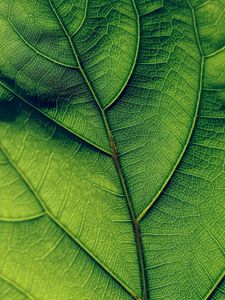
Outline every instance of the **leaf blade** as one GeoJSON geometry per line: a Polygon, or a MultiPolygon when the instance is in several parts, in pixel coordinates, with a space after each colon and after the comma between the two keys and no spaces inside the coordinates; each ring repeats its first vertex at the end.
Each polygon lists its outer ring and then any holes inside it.
{"type": "MultiPolygon", "coordinates": [[[[135,33],[140,21],[141,37],[139,54],[132,41],[132,51],[136,53],[136,57],[127,52],[129,58],[133,57],[118,78],[110,78],[113,87],[107,89],[108,74],[98,82],[97,71],[84,58],[82,51],[86,46],[84,41],[91,29],[90,24],[101,23],[102,12],[108,16],[110,25],[117,24],[110,34],[118,35],[118,29],[128,25],[118,23],[118,18],[127,6],[126,17],[136,5],[130,1],[100,1],[96,7],[93,1],[81,1],[81,10],[72,2],[52,0],[50,7],[56,15],[51,14],[49,24],[38,23],[45,33],[47,27],[54,31],[50,38],[59,37],[59,51],[48,56],[46,42],[33,45],[34,40],[20,37],[20,45],[16,36],[10,31],[7,47],[2,47],[4,56],[0,60],[2,85],[7,89],[0,87],[0,128],[1,142],[6,153],[18,172],[28,182],[37,199],[30,198],[31,203],[40,202],[49,216],[40,215],[36,220],[17,219],[16,215],[8,222],[3,222],[2,253],[6,252],[9,233],[12,229],[12,253],[5,256],[7,264],[0,260],[0,268],[14,281],[26,288],[33,286],[30,279],[26,282],[21,280],[31,269],[31,263],[39,258],[37,253],[25,256],[23,275],[15,277],[11,272],[16,258],[20,265],[24,245],[33,248],[35,237],[21,245],[26,231],[35,229],[47,250],[43,258],[58,257],[64,252],[60,241],[73,239],[73,243],[65,242],[71,256],[75,253],[72,244],[83,254],[85,268],[93,268],[87,277],[81,276],[93,289],[81,284],[78,277],[62,279],[63,285],[73,280],[76,287],[55,291],[53,285],[61,275],[56,271],[45,296],[34,286],[36,298],[44,299],[52,291],[63,297],[72,297],[97,299],[101,298],[136,299],[142,294],[142,300],[163,298],[176,299],[222,298],[220,290],[215,290],[215,295],[207,292],[215,289],[215,283],[224,265],[224,247],[223,222],[225,214],[222,209],[224,196],[223,184],[224,180],[224,93],[223,89],[224,53],[221,34],[223,22],[217,22],[218,35],[211,29],[212,21],[203,22],[203,18],[211,8],[214,21],[221,2],[187,1],[154,2],[137,1],[138,14],[129,26],[135,33]],[[41,228],[50,227],[57,237],[43,236],[41,228]],[[73,54],[67,58],[76,63],[72,68],[61,53],[63,49],[73,54]],[[14,41],[25,50],[17,49],[18,57],[6,49],[15,49],[14,41]],[[38,62],[43,65],[33,72],[31,79],[27,76],[38,62]],[[214,42],[213,49],[209,42],[209,35],[214,42]],[[13,66],[20,72],[13,72],[13,66]],[[104,281],[104,287],[97,279],[104,281]],[[156,193],[153,203],[149,203],[156,193]],[[74,134],[84,139],[75,138],[74,134]],[[147,296],[145,285],[149,290],[147,296]]],[[[9,28],[6,21],[7,7],[15,19],[15,26],[26,35],[26,13],[22,13],[26,6],[31,8],[34,3],[25,1],[23,6],[19,0],[9,3],[4,0],[0,5],[1,22],[4,26],[0,33],[2,39],[9,28]],[[15,9],[18,4],[22,16],[15,15],[15,9]]],[[[49,12],[49,3],[42,1],[35,7],[45,21],[45,10],[49,12]]],[[[43,275],[38,267],[33,274],[44,285],[48,281],[46,269],[43,275]]],[[[109,43],[101,44],[104,49],[109,50],[109,43]]],[[[79,269],[82,259],[75,262],[79,269]]],[[[90,54],[96,48],[92,44],[90,54]]],[[[107,69],[104,63],[101,72],[107,69]]],[[[53,269],[55,264],[48,261],[53,269]]],[[[62,265],[67,260],[63,256],[62,265]]],[[[1,167],[3,178],[5,173],[1,167]]],[[[12,177],[12,169],[8,170],[12,177]]]]}

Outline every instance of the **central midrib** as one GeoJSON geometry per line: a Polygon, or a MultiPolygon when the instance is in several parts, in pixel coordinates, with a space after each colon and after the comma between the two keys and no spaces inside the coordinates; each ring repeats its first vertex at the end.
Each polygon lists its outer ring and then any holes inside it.
{"type": "MultiPolygon", "coordinates": [[[[127,204],[132,223],[136,245],[140,271],[142,288],[142,299],[147,300],[147,281],[145,271],[145,266],[143,250],[142,242],[140,234],[140,230],[138,220],[136,219],[134,209],[130,197],[129,192],[123,172],[120,163],[118,156],[116,145],[106,116],[105,111],[102,107],[94,90],[82,67],[74,45],[72,40],[58,14],[51,1],[49,0],[49,3],[64,32],[67,37],[79,68],[82,75],[89,88],[90,91],[97,105],[103,120],[107,133],[112,153],[111,154],[116,169],[123,189],[127,204]]],[[[133,5],[135,6],[135,10],[138,11],[133,0],[133,5]]]]}

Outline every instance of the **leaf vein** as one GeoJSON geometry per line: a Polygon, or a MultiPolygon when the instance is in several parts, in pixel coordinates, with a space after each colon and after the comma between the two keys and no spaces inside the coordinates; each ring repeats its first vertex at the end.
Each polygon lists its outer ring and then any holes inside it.
{"type": "Polygon", "coordinates": [[[146,216],[149,211],[161,194],[171,179],[173,175],[181,161],[187,149],[192,137],[196,123],[199,109],[201,96],[202,92],[203,80],[204,62],[204,58],[202,49],[199,38],[197,27],[195,14],[193,8],[190,3],[189,0],[187,0],[187,2],[191,10],[194,27],[195,34],[198,46],[199,51],[201,55],[200,75],[199,82],[199,87],[197,99],[196,104],[195,112],[190,130],[188,135],[184,146],[182,151],[179,156],[174,166],[166,180],[163,184],[162,186],[148,206],[140,213],[137,219],[139,223],[145,216],[146,216]]]}
{"type": "MultiPolygon", "coordinates": [[[[63,29],[68,39],[82,75],[87,84],[100,112],[105,126],[109,141],[112,151],[112,157],[124,192],[129,212],[131,218],[136,245],[137,253],[139,261],[139,265],[141,280],[143,291],[143,300],[147,300],[147,281],[145,273],[145,269],[143,251],[142,243],[139,230],[139,226],[137,221],[135,215],[133,207],[128,190],[127,186],[120,164],[118,157],[116,146],[111,130],[106,117],[105,112],[100,103],[91,84],[82,67],[78,56],[73,42],[66,29],[57,12],[52,3],[52,0],[48,0],[51,7],[63,29]]],[[[136,5],[134,0],[133,0],[133,4],[137,11],[136,5]]]]}
{"type": "Polygon", "coordinates": [[[73,235],[68,228],[58,220],[55,217],[44,203],[40,196],[35,189],[29,180],[24,174],[22,171],[16,164],[10,156],[6,149],[2,146],[1,145],[2,150],[9,161],[30,189],[33,194],[37,200],[43,208],[45,212],[57,226],[71,238],[74,242],[80,246],[83,251],[95,261],[98,265],[100,267],[109,275],[119,284],[124,288],[127,293],[131,295],[134,299],[138,299],[134,291],[130,288],[119,278],[100,261],[82,242],[73,235]]]}
{"type": "Polygon", "coordinates": [[[39,299],[35,299],[29,292],[25,290],[16,283],[11,280],[1,273],[0,276],[0,278],[12,286],[27,297],[28,299],[33,300],[37,300],[39,299]]]}

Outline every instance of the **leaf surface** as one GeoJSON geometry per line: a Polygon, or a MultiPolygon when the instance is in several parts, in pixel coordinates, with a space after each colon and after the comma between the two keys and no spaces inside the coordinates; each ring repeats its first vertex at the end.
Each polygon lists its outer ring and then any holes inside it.
{"type": "Polygon", "coordinates": [[[225,242],[224,231],[225,216],[224,205],[225,84],[224,79],[225,66],[223,1],[158,1],[134,0],[110,1],[2,0],[0,6],[0,140],[1,145],[0,160],[0,296],[4,299],[91,299],[182,299],[223,299],[224,257],[225,242]]]}

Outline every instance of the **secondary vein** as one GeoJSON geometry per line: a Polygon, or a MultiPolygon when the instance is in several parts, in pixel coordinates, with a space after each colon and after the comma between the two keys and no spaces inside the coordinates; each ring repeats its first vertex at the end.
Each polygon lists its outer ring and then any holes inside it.
{"type": "Polygon", "coordinates": [[[49,209],[45,204],[42,198],[38,193],[30,181],[23,172],[18,166],[4,147],[5,146],[1,145],[1,149],[8,160],[29,188],[38,202],[42,207],[46,215],[64,232],[88,255],[109,275],[135,299],[138,300],[138,298],[132,290],[124,283],[112,272],[87,248],[85,244],[84,244],[67,228],[53,215],[49,209]]]}
{"type": "Polygon", "coordinates": [[[4,83],[0,81],[0,85],[5,89],[12,94],[17,98],[21,100],[29,106],[43,115],[51,121],[58,125],[60,127],[66,130],[72,134],[77,137],[84,142],[94,147],[103,153],[107,155],[111,156],[111,155],[110,151],[108,151],[94,143],[90,140],[81,135],[76,132],[76,133],[68,127],[64,126],[63,124],[58,121],[54,119],[49,115],[43,111],[19,94],[10,87],[4,83]]]}
{"type": "MultiPolygon", "coordinates": [[[[75,58],[81,73],[89,88],[101,114],[106,129],[110,144],[112,152],[112,157],[123,189],[127,204],[132,223],[136,245],[139,263],[139,267],[141,276],[142,290],[142,299],[147,300],[147,281],[145,271],[145,267],[143,249],[139,225],[135,215],[134,209],[130,197],[128,189],[123,173],[119,160],[115,142],[107,119],[105,114],[105,110],[102,107],[89,80],[84,71],[82,67],[73,42],[58,14],[51,1],[51,0],[48,1],[56,17],[61,25],[64,32],[68,39],[75,58]]],[[[137,12],[137,10],[134,0],[133,2],[134,6],[137,12]]]]}
{"type": "Polygon", "coordinates": [[[169,182],[177,168],[183,157],[186,151],[189,144],[194,131],[195,126],[197,119],[202,91],[203,82],[204,62],[205,59],[199,37],[197,27],[195,13],[193,8],[189,1],[190,0],[186,0],[191,10],[195,35],[200,55],[201,55],[200,70],[199,86],[197,100],[195,112],[191,128],[190,129],[186,142],[172,170],[160,189],[152,200],[150,204],[141,212],[137,218],[138,222],[140,222],[147,214],[161,194],[169,182]]]}
{"type": "Polygon", "coordinates": [[[105,111],[111,108],[112,106],[115,102],[120,96],[123,92],[127,85],[132,75],[137,62],[138,55],[140,46],[140,19],[139,15],[135,2],[135,0],[132,0],[133,5],[137,20],[137,40],[135,56],[133,62],[132,66],[126,80],[125,81],[122,87],[112,101],[104,107],[104,109],[105,111]]]}
{"type": "Polygon", "coordinates": [[[16,283],[14,282],[10,279],[5,276],[6,275],[0,274],[0,277],[1,279],[9,284],[21,293],[25,295],[28,299],[32,300],[36,300],[33,296],[21,287],[16,283]]]}
{"type": "Polygon", "coordinates": [[[204,298],[203,300],[210,300],[212,296],[216,290],[217,289],[221,290],[219,288],[220,283],[221,284],[225,277],[225,270],[219,277],[215,283],[204,298]]]}

